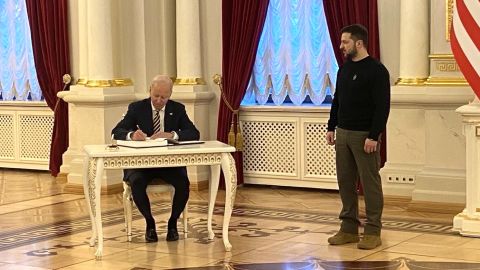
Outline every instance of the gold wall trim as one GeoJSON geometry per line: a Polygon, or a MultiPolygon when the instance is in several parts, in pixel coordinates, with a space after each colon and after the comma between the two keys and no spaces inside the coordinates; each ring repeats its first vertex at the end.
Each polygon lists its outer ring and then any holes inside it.
{"type": "Polygon", "coordinates": [[[453,20],[453,10],[455,2],[455,0],[445,0],[446,8],[446,12],[445,17],[446,21],[445,30],[445,35],[446,41],[450,42],[450,31],[453,20]]]}
{"type": "Polygon", "coordinates": [[[133,83],[131,79],[127,78],[123,79],[103,80],[87,80],[86,84],[84,84],[88,87],[116,87],[129,86],[133,85],[133,83]]]}
{"type": "Polygon", "coordinates": [[[396,82],[395,81],[395,85],[400,85],[417,86],[421,86],[425,85],[427,78],[398,78],[396,82]]]}
{"type": "Polygon", "coordinates": [[[85,85],[87,81],[85,78],[79,78],[76,83],[76,84],[81,85],[85,85]]]}
{"type": "Polygon", "coordinates": [[[454,55],[452,54],[431,54],[427,57],[430,59],[454,59],[454,55]]]}
{"type": "Polygon", "coordinates": [[[206,83],[204,79],[202,78],[176,78],[174,82],[175,85],[205,85],[206,83]]]}
{"type": "Polygon", "coordinates": [[[442,77],[441,77],[429,77],[426,82],[425,84],[427,85],[436,86],[469,86],[469,83],[463,78],[442,77]]]}

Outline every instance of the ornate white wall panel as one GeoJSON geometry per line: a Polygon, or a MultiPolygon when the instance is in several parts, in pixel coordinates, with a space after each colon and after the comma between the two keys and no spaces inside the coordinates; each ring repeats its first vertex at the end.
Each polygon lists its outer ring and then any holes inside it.
{"type": "Polygon", "coordinates": [[[54,120],[52,111],[42,102],[2,102],[0,105],[0,166],[6,168],[14,168],[35,169],[48,170],[48,166],[50,151],[50,145],[54,120]]]}
{"type": "Polygon", "coordinates": [[[317,188],[334,189],[338,188],[336,180],[334,148],[326,144],[325,137],[329,111],[329,107],[276,107],[264,106],[260,107],[243,107],[240,116],[245,148],[243,154],[245,183],[317,188]]]}

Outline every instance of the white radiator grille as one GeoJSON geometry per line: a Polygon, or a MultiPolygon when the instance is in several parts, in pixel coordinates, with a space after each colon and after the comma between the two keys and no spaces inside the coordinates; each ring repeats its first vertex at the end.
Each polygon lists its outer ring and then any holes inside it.
{"type": "Polygon", "coordinates": [[[334,148],[326,143],[325,135],[327,131],[327,125],[320,123],[305,123],[305,174],[308,176],[336,176],[336,168],[334,148]]]}
{"type": "Polygon", "coordinates": [[[50,153],[50,146],[54,120],[53,113],[48,107],[45,102],[26,102],[17,101],[13,102],[0,102],[0,167],[48,170],[48,166],[50,153]]]}
{"type": "Polygon", "coordinates": [[[19,127],[20,149],[20,159],[31,159],[47,161],[48,163],[50,151],[50,145],[54,120],[52,116],[48,115],[19,115],[19,127]]]}
{"type": "Polygon", "coordinates": [[[244,181],[248,184],[259,184],[319,188],[338,189],[336,178],[336,168],[334,147],[327,145],[325,138],[329,113],[329,107],[286,107],[254,106],[250,107],[243,107],[240,116],[245,147],[243,154],[244,168],[244,181]]]}
{"type": "Polygon", "coordinates": [[[267,173],[287,175],[297,175],[297,160],[296,155],[297,151],[296,128],[296,123],[280,122],[259,122],[245,121],[242,123],[244,138],[244,144],[245,148],[243,153],[244,161],[244,171],[250,173],[267,173]]]}
{"type": "Polygon", "coordinates": [[[1,143],[0,152],[0,159],[15,159],[15,151],[14,147],[15,143],[14,141],[15,137],[14,136],[14,115],[10,114],[0,114],[0,145],[1,143]]]}

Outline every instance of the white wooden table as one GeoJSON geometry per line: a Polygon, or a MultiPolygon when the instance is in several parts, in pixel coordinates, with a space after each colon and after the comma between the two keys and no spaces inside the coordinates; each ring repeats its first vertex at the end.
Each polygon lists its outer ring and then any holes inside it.
{"type": "Polygon", "coordinates": [[[87,145],[83,147],[86,153],[84,164],[84,191],[92,224],[92,236],[89,244],[93,247],[98,242],[96,258],[101,260],[103,249],[103,237],[100,200],[101,182],[104,170],[109,169],[154,168],[187,166],[210,165],[211,171],[211,177],[209,185],[208,219],[207,223],[209,239],[214,239],[214,234],[212,227],[212,219],[215,201],[218,189],[220,173],[220,168],[222,169],[226,180],[226,190],[225,207],[222,232],[223,240],[226,251],[230,251],[232,247],[228,239],[228,229],[234,203],[237,183],[236,169],[233,157],[230,153],[235,151],[235,147],[216,141],[208,141],[203,144],[199,144],[135,149],[135,148],[120,147],[115,151],[108,150],[106,145],[87,145]]]}

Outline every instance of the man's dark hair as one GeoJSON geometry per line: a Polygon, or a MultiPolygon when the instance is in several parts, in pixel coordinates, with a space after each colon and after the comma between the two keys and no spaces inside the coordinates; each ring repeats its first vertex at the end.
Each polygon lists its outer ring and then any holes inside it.
{"type": "Polygon", "coordinates": [[[341,29],[341,33],[350,33],[353,40],[355,41],[362,40],[365,48],[369,47],[368,46],[368,31],[363,25],[359,24],[353,24],[344,27],[341,29]]]}

